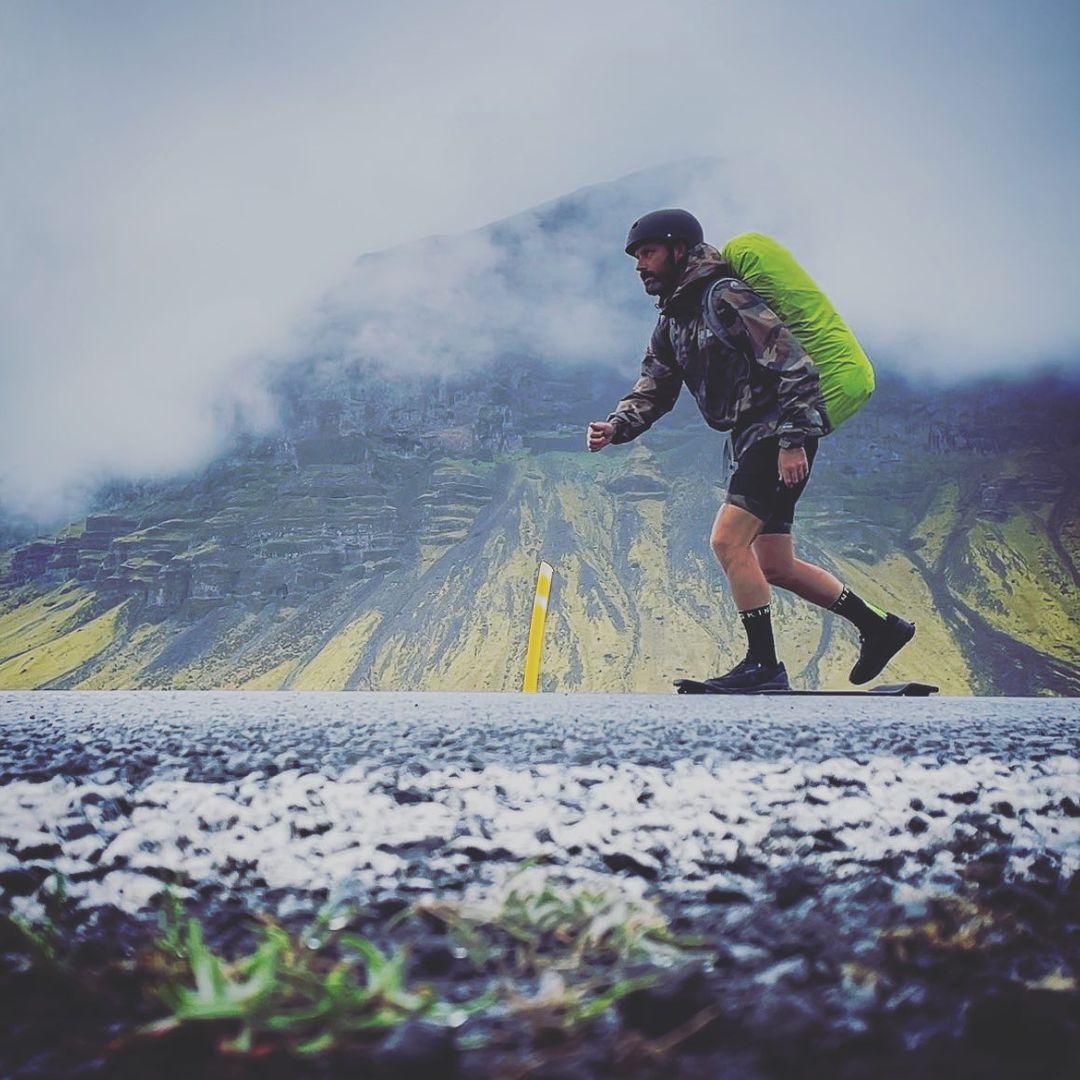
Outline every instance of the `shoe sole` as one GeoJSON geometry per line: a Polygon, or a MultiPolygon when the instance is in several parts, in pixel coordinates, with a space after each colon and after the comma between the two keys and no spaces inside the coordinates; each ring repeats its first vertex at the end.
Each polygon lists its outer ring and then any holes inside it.
{"type": "Polygon", "coordinates": [[[854,676],[854,667],[848,680],[854,685],[862,685],[879,675],[898,653],[914,638],[916,630],[916,624],[912,623],[910,631],[882,661],[877,667],[865,673],[858,680],[854,676]]]}

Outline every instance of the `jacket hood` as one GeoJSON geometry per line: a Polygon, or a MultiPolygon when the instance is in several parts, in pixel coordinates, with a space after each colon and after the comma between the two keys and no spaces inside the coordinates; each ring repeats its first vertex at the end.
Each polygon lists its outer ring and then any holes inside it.
{"type": "Polygon", "coordinates": [[[681,306],[684,299],[689,295],[694,295],[696,304],[699,290],[696,286],[703,282],[722,276],[732,276],[732,269],[724,260],[719,250],[706,243],[700,243],[691,249],[687,256],[687,264],[672,293],[658,304],[662,314],[671,314],[673,309],[681,306]]]}

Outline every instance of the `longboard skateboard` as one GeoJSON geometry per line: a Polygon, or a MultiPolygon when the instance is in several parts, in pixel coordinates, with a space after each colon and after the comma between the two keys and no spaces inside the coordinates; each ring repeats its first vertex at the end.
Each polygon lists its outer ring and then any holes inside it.
{"type": "Polygon", "coordinates": [[[720,696],[867,696],[925,697],[937,692],[939,688],[933,685],[917,682],[906,682],[894,684],[885,684],[865,690],[801,690],[797,689],[754,691],[732,691],[716,690],[705,682],[691,679],[678,679],[674,683],[679,694],[712,694],[720,696]]]}

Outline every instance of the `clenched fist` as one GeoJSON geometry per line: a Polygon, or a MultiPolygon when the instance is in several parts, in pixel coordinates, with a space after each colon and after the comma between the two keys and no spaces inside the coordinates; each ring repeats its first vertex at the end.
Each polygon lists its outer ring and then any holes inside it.
{"type": "Polygon", "coordinates": [[[615,434],[615,425],[609,422],[594,421],[588,425],[587,444],[590,452],[596,452],[601,450],[612,442],[615,434]]]}

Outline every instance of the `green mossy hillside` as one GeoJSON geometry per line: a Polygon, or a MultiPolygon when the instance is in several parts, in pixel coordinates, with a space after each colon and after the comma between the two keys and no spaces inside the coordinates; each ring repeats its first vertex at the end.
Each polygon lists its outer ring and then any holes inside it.
{"type": "MultiPolygon", "coordinates": [[[[331,400],[351,402],[370,430],[345,431],[346,407],[335,405],[336,429],[317,408],[289,421],[300,426],[290,437],[242,446],[194,478],[143,488],[54,535],[2,553],[0,592],[0,687],[519,690],[534,587],[541,559],[556,567],[540,685],[544,690],[669,692],[673,678],[716,674],[741,659],[745,646],[735,608],[707,540],[724,495],[722,442],[685,403],[637,442],[591,455],[584,450],[584,426],[617,391],[584,371],[547,386],[532,373],[516,399],[499,380],[451,394],[444,387],[383,411],[402,418],[390,427],[359,398],[339,391],[331,400]],[[434,426],[442,415],[453,421],[445,439],[434,426]],[[575,431],[553,417],[579,415],[575,431]]],[[[864,413],[822,443],[813,479],[799,506],[796,534],[799,554],[829,569],[871,601],[915,620],[918,635],[885,675],[937,682],[946,693],[1080,693],[1080,490],[1072,477],[1064,420],[1080,399],[1068,386],[1048,398],[1009,387],[933,397],[886,381],[864,413]]],[[[774,600],[777,641],[795,683],[808,688],[842,688],[857,653],[857,635],[845,622],[777,589],[774,600]]]]}

